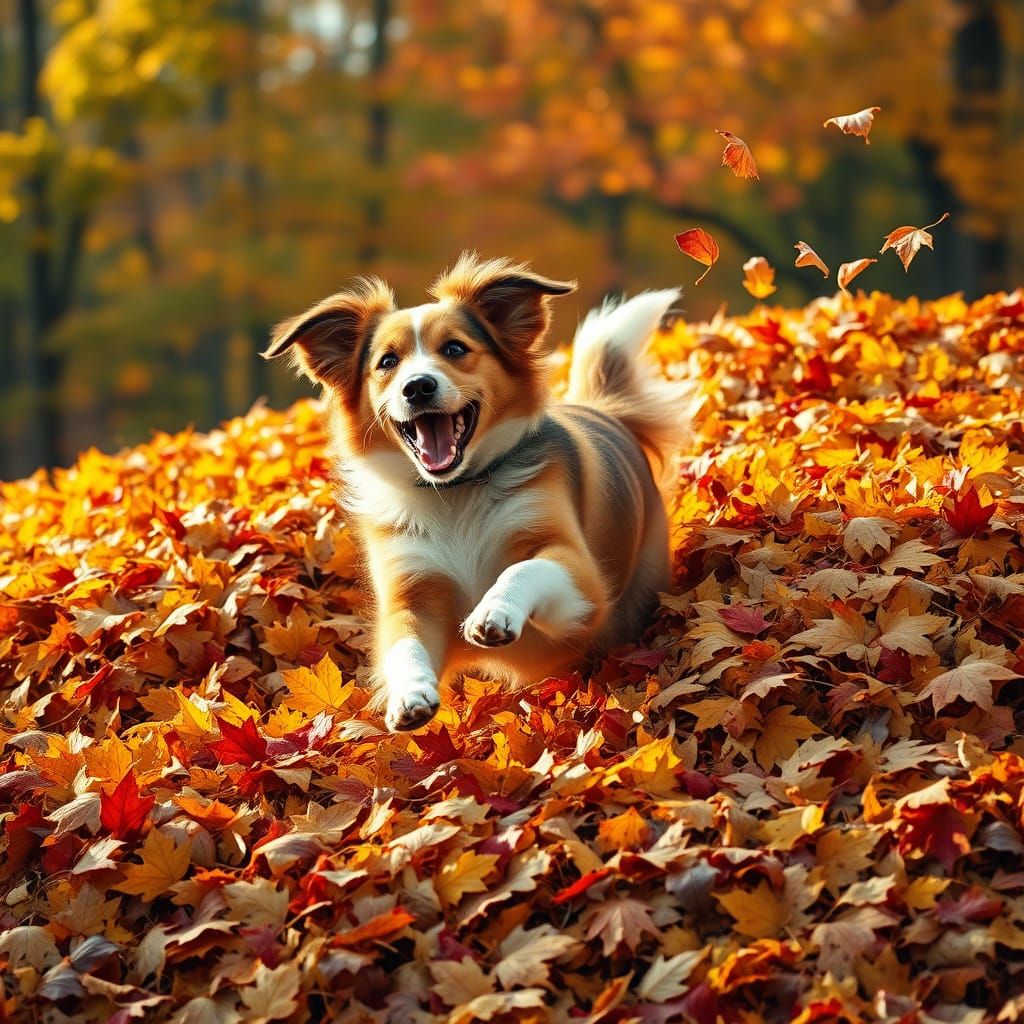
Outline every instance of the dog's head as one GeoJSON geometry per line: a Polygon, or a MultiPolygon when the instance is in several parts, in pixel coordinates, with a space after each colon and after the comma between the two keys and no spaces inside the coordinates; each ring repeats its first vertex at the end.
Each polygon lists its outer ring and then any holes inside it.
{"type": "Polygon", "coordinates": [[[396,448],[405,453],[425,480],[442,484],[480,470],[506,450],[543,407],[547,387],[542,372],[542,340],[550,323],[550,297],[574,291],[575,283],[550,280],[506,259],[483,261],[474,254],[463,254],[454,267],[442,274],[429,291],[435,301],[407,309],[396,309],[392,292],[380,278],[363,279],[277,327],[264,357],[273,358],[290,350],[298,367],[335,397],[348,455],[355,457],[396,448]]]}

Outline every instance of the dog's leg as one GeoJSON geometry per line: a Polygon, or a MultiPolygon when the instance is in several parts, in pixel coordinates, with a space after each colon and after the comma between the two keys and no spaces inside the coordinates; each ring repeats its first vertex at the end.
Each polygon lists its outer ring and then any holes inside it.
{"type": "Polygon", "coordinates": [[[386,726],[393,731],[415,730],[425,724],[436,714],[440,704],[439,679],[448,646],[455,633],[455,624],[451,612],[451,599],[443,583],[437,582],[430,594],[422,586],[392,595],[388,607],[382,608],[378,617],[376,641],[378,681],[383,690],[386,726]]]}
{"type": "Polygon", "coordinates": [[[467,618],[462,629],[467,641],[481,647],[505,646],[519,638],[527,621],[549,636],[558,637],[595,628],[603,620],[607,603],[599,573],[588,551],[569,545],[550,545],[537,552],[535,557],[515,563],[503,571],[467,618]]]}

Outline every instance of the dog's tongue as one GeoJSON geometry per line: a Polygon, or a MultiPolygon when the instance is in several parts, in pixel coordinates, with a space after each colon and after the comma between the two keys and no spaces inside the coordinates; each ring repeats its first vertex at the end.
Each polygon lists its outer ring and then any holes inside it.
{"type": "Polygon", "coordinates": [[[456,458],[457,451],[454,433],[454,421],[452,416],[443,414],[426,414],[415,419],[416,441],[421,462],[429,471],[436,472],[448,468],[456,458]]]}

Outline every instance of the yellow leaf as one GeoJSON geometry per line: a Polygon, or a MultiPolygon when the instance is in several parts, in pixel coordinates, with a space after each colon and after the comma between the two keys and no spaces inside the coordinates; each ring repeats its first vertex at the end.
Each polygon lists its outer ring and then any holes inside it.
{"type": "Polygon", "coordinates": [[[311,717],[324,711],[334,714],[343,712],[354,689],[354,682],[344,683],[340,671],[327,654],[313,669],[303,667],[284,671],[282,676],[290,691],[283,702],[290,708],[304,712],[311,717]]]}
{"type": "Polygon", "coordinates": [[[800,741],[822,731],[809,719],[802,715],[793,714],[794,708],[790,705],[783,705],[772,710],[765,718],[763,730],[754,745],[755,755],[760,766],[766,770],[789,757],[798,748],[800,741]]]}
{"type": "Polygon", "coordinates": [[[124,866],[125,881],[112,887],[119,891],[134,895],[140,895],[146,902],[152,902],[185,876],[189,866],[191,854],[191,841],[178,845],[158,829],[154,829],[148,834],[140,852],[143,864],[128,864],[124,866]]]}
{"type": "Polygon", "coordinates": [[[633,851],[642,848],[652,836],[652,831],[647,821],[633,807],[629,807],[624,813],[601,821],[598,826],[599,846],[606,852],[621,850],[633,851]]]}
{"type": "Polygon", "coordinates": [[[783,895],[775,893],[768,881],[762,880],[753,891],[735,890],[729,893],[715,894],[717,900],[736,922],[736,930],[742,934],[756,939],[777,937],[783,928],[791,920],[792,910],[783,895]]]}
{"type": "Polygon", "coordinates": [[[489,875],[498,859],[496,855],[479,855],[467,850],[456,857],[452,855],[445,861],[440,871],[434,878],[434,887],[440,899],[448,906],[455,906],[466,893],[477,893],[487,891],[487,886],[483,880],[489,875]]]}

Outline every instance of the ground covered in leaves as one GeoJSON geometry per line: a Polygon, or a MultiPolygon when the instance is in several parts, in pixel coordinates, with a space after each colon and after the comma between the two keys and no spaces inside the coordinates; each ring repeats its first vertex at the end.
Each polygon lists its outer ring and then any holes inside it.
{"type": "Polygon", "coordinates": [[[469,679],[425,733],[390,736],[364,707],[364,630],[354,549],[333,504],[316,406],[305,402],[283,414],[259,409],[213,433],[165,436],[113,458],[89,451],[72,470],[1,487],[0,524],[0,1021],[379,1021],[668,1022],[1016,1020],[1024,1014],[1024,715],[1024,294],[928,304],[842,294],[805,308],[675,327],[654,345],[669,374],[697,379],[702,399],[672,512],[677,581],[645,638],[578,677],[548,680],[514,696],[469,679]]]}

